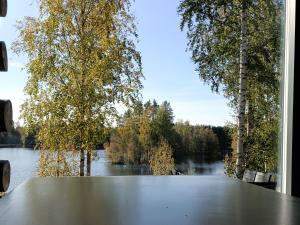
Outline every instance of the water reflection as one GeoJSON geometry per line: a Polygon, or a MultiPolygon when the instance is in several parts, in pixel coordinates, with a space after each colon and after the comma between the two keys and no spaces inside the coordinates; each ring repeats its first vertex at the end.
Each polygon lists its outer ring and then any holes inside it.
{"type": "MultiPolygon", "coordinates": [[[[5,159],[10,161],[11,165],[11,182],[10,186],[9,191],[16,187],[27,179],[33,177],[37,175],[37,170],[39,154],[39,151],[35,151],[31,149],[17,148],[0,148],[0,159],[5,159]]],[[[96,159],[92,163],[92,176],[115,176],[138,175],[150,175],[150,171],[148,166],[142,165],[114,165],[110,163],[105,154],[105,150],[98,150],[96,159]]],[[[223,162],[204,163],[195,159],[188,158],[176,163],[176,169],[185,175],[224,175],[223,162]]]]}
{"type": "Polygon", "coordinates": [[[176,165],[177,170],[184,174],[185,175],[212,175],[210,174],[219,175],[224,175],[224,163],[221,161],[213,162],[209,163],[203,162],[194,161],[193,159],[189,159],[177,164],[176,165]]]}

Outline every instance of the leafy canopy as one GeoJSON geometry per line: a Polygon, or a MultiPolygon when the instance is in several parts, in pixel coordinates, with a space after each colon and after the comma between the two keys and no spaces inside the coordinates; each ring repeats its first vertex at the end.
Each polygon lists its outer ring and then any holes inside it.
{"type": "Polygon", "coordinates": [[[83,149],[88,150],[95,149],[95,145],[105,137],[106,129],[111,126],[117,115],[116,104],[120,103],[129,106],[140,98],[141,80],[142,76],[141,57],[135,46],[137,38],[135,17],[130,13],[130,0],[117,0],[113,1],[107,0],[40,0],[39,11],[39,18],[27,17],[17,23],[17,29],[19,33],[19,37],[13,44],[14,53],[27,55],[28,62],[25,67],[29,75],[25,89],[27,98],[22,107],[22,117],[27,128],[34,128],[38,130],[37,135],[41,149],[54,150],[58,149],[65,150],[83,149]]]}

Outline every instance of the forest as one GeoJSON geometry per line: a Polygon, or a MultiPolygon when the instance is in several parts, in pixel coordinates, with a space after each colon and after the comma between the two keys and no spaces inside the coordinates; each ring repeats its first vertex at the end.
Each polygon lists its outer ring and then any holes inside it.
{"type": "Polygon", "coordinates": [[[148,101],[144,104],[140,103],[132,110],[128,110],[120,119],[116,128],[113,129],[108,142],[104,145],[109,157],[113,163],[126,164],[143,164],[150,165],[152,170],[160,166],[169,166],[169,168],[164,174],[169,174],[174,167],[174,163],[178,162],[187,157],[193,157],[203,162],[211,162],[224,159],[225,155],[231,155],[231,144],[230,127],[217,127],[201,125],[192,125],[187,121],[182,121],[174,122],[174,116],[173,111],[169,102],[165,101],[159,104],[154,100],[148,101]]]}

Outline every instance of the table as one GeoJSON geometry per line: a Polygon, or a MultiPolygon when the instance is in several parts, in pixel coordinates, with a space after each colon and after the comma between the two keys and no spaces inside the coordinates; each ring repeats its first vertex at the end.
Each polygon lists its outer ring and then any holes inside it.
{"type": "Polygon", "coordinates": [[[221,176],[113,176],[111,177],[82,177],[46,178],[33,178],[20,185],[13,191],[0,200],[0,225],[6,225],[186,225],[214,225],[300,225],[300,199],[289,196],[251,184],[221,176]]]}

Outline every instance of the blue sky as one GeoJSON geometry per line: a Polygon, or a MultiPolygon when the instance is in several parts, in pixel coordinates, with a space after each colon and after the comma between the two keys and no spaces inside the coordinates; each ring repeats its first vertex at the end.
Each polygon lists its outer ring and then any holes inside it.
{"type": "MultiPolygon", "coordinates": [[[[175,120],[189,120],[191,124],[223,125],[228,121],[232,121],[232,111],[227,105],[227,100],[220,95],[211,92],[210,87],[202,83],[199,78],[194,65],[190,59],[190,52],[186,52],[186,47],[187,41],[185,33],[180,31],[179,26],[179,17],[177,14],[176,9],[179,4],[179,0],[135,0],[133,7],[133,11],[137,17],[139,40],[138,49],[142,55],[143,70],[145,78],[143,81],[144,88],[142,92],[144,101],[151,100],[155,98],[159,103],[165,100],[170,102],[174,112],[175,120]]],[[[21,69],[26,61],[26,57],[19,57],[13,54],[10,49],[11,43],[17,36],[16,30],[14,26],[16,20],[20,20],[25,16],[32,16],[37,15],[37,7],[36,0],[9,0],[8,15],[4,18],[0,18],[0,40],[5,41],[8,49],[9,67],[9,72],[5,73],[0,73],[0,99],[9,99],[12,101],[14,110],[14,121],[18,121],[20,105],[24,99],[23,91],[27,77],[26,71],[21,69]]]]}

